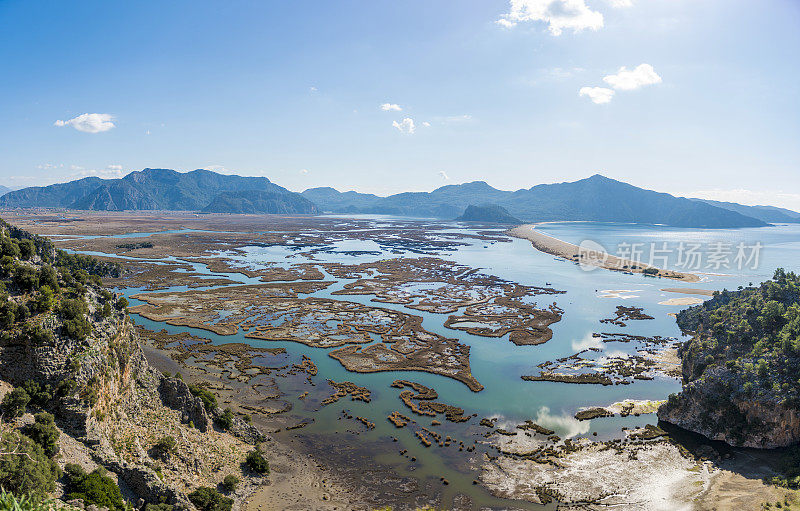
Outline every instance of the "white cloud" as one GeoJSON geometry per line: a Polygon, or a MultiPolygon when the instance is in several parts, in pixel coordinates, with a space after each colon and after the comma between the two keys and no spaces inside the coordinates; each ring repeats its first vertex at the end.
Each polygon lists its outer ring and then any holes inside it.
{"type": "Polygon", "coordinates": [[[402,108],[397,104],[388,103],[384,103],[380,105],[381,110],[386,111],[402,111],[402,108]]]}
{"type": "Polygon", "coordinates": [[[605,76],[603,80],[617,90],[635,90],[647,85],[660,83],[662,79],[654,70],[653,66],[644,63],[629,71],[624,65],[620,68],[617,74],[605,76]]]}
{"type": "Polygon", "coordinates": [[[520,22],[538,21],[546,23],[551,34],[558,37],[564,29],[570,29],[574,32],[579,32],[585,29],[597,30],[603,27],[603,15],[599,12],[593,11],[586,5],[585,0],[510,0],[510,11],[502,16],[495,23],[507,28],[513,27],[520,22]]]}
{"type": "Polygon", "coordinates": [[[431,123],[427,121],[423,121],[422,124],[423,127],[430,127],[431,125],[431,123]]]}
{"type": "Polygon", "coordinates": [[[444,170],[440,170],[437,174],[444,180],[448,180],[450,179],[446,172],[444,170]]]}
{"type": "Polygon", "coordinates": [[[96,133],[108,131],[115,127],[113,116],[109,114],[91,113],[85,113],[66,121],[60,120],[55,121],[54,125],[59,127],[70,126],[81,132],[92,133],[96,133]]]}
{"type": "Polygon", "coordinates": [[[310,86],[309,88],[309,92],[312,94],[318,93],[319,91],[319,89],[315,86],[310,86]]]}
{"type": "Polygon", "coordinates": [[[406,117],[402,121],[398,122],[399,121],[393,121],[392,125],[402,133],[411,134],[415,133],[415,125],[413,119],[406,117]]]}
{"type": "Polygon", "coordinates": [[[606,104],[610,102],[615,94],[614,90],[601,87],[582,87],[579,91],[579,97],[587,96],[596,104],[606,104]]]}
{"type": "Polygon", "coordinates": [[[37,164],[37,168],[43,170],[62,168],[64,167],[64,164],[57,164],[46,163],[38,165],[37,164]]]}
{"type": "Polygon", "coordinates": [[[121,168],[117,169],[110,168],[102,169],[88,169],[78,166],[71,166],[71,170],[75,170],[69,177],[73,179],[92,176],[107,179],[118,178],[123,176],[124,174],[121,168]]]}
{"type": "Polygon", "coordinates": [[[107,169],[111,170],[115,170],[118,171],[123,169],[123,166],[121,165],[116,164],[112,164],[107,166],[107,169]]]}
{"type": "Polygon", "coordinates": [[[633,5],[633,0],[609,0],[609,2],[613,8],[623,8],[632,7],[633,5]]]}
{"type": "Polygon", "coordinates": [[[308,169],[301,169],[299,172],[299,173],[304,175],[309,173],[308,169]]]}

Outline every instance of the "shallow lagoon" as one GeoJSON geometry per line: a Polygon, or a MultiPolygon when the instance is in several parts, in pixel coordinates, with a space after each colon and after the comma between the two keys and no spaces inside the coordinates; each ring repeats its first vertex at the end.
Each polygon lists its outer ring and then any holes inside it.
{"type": "MultiPolygon", "coordinates": [[[[396,379],[409,379],[437,389],[441,401],[464,408],[467,414],[477,413],[479,417],[499,417],[497,427],[513,426],[529,419],[554,430],[562,437],[587,436],[601,439],[621,436],[621,428],[655,423],[655,416],[605,418],[579,422],[572,417],[580,407],[607,405],[625,398],[659,400],[680,389],[679,381],[664,377],[625,385],[607,386],[522,381],[521,375],[537,373],[536,364],[573,354],[589,347],[599,347],[608,355],[630,352],[632,345],[599,342],[591,335],[596,332],[622,333],[649,336],[678,337],[680,333],[671,314],[684,307],[659,305],[661,301],[683,295],[663,292],[662,288],[730,289],[769,278],[777,265],[797,270],[800,252],[800,226],[779,226],[757,229],[721,230],[688,230],[653,226],[583,223],[560,223],[539,226],[544,232],[574,244],[590,238],[613,252],[618,243],[705,242],[722,239],[732,242],[762,243],[761,264],[757,269],[704,275],[701,282],[691,284],[603,270],[586,271],[576,265],[534,250],[527,241],[515,239],[502,242],[463,238],[466,245],[438,252],[439,256],[521,284],[557,288],[567,294],[536,296],[541,308],[555,301],[565,312],[562,321],[553,325],[554,339],[539,346],[517,346],[503,338],[478,337],[442,326],[448,315],[422,312],[399,305],[370,302],[370,297],[331,295],[350,281],[323,274],[338,283],[312,296],[359,302],[421,315],[425,329],[469,344],[472,373],[486,388],[475,394],[460,382],[441,376],[418,372],[399,371],[362,374],[349,372],[327,354],[328,350],[293,343],[245,339],[242,333],[232,336],[219,336],[203,330],[171,326],[136,317],[134,321],[148,328],[175,333],[185,331],[212,339],[215,343],[242,342],[265,347],[285,347],[292,355],[309,355],[319,367],[318,381],[328,378],[338,381],[348,380],[372,390],[371,404],[348,401],[313,412],[305,402],[289,395],[296,415],[309,415],[315,422],[302,430],[302,434],[345,432],[352,424],[337,420],[343,407],[376,423],[376,428],[356,438],[367,441],[398,437],[399,443],[386,443],[386,452],[375,453],[376,461],[397,465],[397,472],[416,476],[447,477],[451,482],[445,493],[467,492],[478,504],[498,505],[498,501],[470,483],[476,475],[453,469],[454,451],[422,447],[409,429],[397,430],[385,418],[393,411],[407,412],[390,383],[396,379]],[[638,306],[656,319],[648,321],[629,321],[625,328],[599,323],[600,319],[612,317],[617,305],[638,306]],[[395,453],[402,447],[419,460],[414,471],[408,471],[408,462],[395,453]]],[[[418,257],[413,253],[358,240],[344,240],[315,253],[316,261],[352,264],[394,257],[418,257]]],[[[244,255],[230,256],[249,268],[310,261],[294,247],[247,247],[244,255]]],[[[437,429],[472,444],[475,427],[445,423],[437,429]]],[[[477,233],[472,229],[458,224],[426,222],[451,238],[453,233],[477,233]]],[[[243,283],[259,283],[258,279],[216,272],[243,283]]],[[[395,224],[392,218],[375,219],[375,225],[389,229],[395,224]]],[[[207,272],[201,264],[192,263],[194,267],[207,272]]],[[[431,420],[415,417],[423,425],[431,420]]],[[[128,289],[125,294],[135,294],[138,290],[128,289]]]]}

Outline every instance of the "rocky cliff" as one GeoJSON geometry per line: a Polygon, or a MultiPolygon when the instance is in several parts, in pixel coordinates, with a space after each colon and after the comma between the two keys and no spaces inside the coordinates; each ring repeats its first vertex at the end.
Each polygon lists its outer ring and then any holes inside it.
{"type": "Polygon", "coordinates": [[[773,279],[760,285],[733,292],[723,291],[704,304],[683,311],[677,318],[682,329],[693,332],[693,338],[679,349],[682,365],[683,390],[677,395],[672,395],[658,411],[659,419],[731,445],[761,448],[773,448],[800,443],[800,363],[800,276],[778,269],[773,279]]]}
{"type": "MultiPolygon", "coordinates": [[[[4,435],[19,435],[31,421],[29,412],[50,412],[61,437],[53,460],[62,466],[74,460],[89,470],[99,467],[109,470],[131,504],[164,503],[179,509],[193,509],[186,495],[204,482],[213,488],[225,474],[222,469],[242,475],[241,463],[261,435],[240,418],[210,406],[195,395],[198,391],[177,378],[164,376],[149,365],[138,342],[126,310],[127,300],[102,288],[99,275],[86,271],[101,268],[88,259],[59,253],[43,238],[32,237],[0,221],[0,382],[4,388],[2,426],[4,435]],[[170,452],[160,452],[157,445],[166,438],[172,439],[170,452]],[[9,398],[10,388],[16,388],[17,400],[9,398]]],[[[0,466],[0,479],[14,471],[0,466]]],[[[15,480],[1,481],[7,489],[15,480]]]]}

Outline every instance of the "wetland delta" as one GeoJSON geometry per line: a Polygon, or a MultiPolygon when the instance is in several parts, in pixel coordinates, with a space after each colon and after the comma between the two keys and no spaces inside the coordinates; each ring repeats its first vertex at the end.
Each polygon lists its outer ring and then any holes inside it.
{"type": "MultiPolygon", "coordinates": [[[[270,482],[252,495],[246,509],[410,509],[427,506],[443,509],[738,509],[743,499],[777,500],[785,491],[760,482],[769,464],[747,462],[765,455],[747,450],[722,449],[658,425],[657,407],[681,387],[678,348],[685,339],[673,318],[684,306],[706,299],[714,291],[764,280],[776,266],[798,261],[797,226],[719,231],[616,224],[568,223],[538,225],[535,229],[576,246],[588,238],[608,248],[638,240],[676,243],[723,238],[763,243],[763,259],[759,267],[733,271],[702,271],[683,279],[580,266],[572,260],[534,249],[529,240],[513,237],[501,226],[373,216],[270,216],[68,212],[64,214],[16,211],[10,221],[36,234],[49,237],[59,248],[122,264],[122,275],[104,282],[128,298],[130,315],[151,365],[215,393],[225,406],[263,431],[276,457],[270,482]]],[[[663,266],[677,274],[674,260],[665,259],[663,266]]]]}

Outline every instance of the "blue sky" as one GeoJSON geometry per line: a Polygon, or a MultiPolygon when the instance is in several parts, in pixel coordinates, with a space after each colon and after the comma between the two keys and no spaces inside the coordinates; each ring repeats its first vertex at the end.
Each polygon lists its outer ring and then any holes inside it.
{"type": "Polygon", "coordinates": [[[65,181],[88,175],[115,176],[146,167],[164,167],[183,171],[204,168],[245,175],[263,175],[293,191],[321,185],[384,194],[478,180],[506,190],[582,178],[598,172],[636,185],[678,194],[800,207],[800,0],[480,0],[379,2],[325,1],[255,1],[85,2],[0,0],[0,98],[0,184],[17,187],[65,181]]]}

